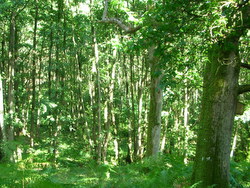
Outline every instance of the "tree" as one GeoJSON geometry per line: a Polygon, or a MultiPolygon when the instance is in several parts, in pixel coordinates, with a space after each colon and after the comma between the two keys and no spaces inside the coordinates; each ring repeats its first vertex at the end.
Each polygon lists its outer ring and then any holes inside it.
{"type": "Polygon", "coordinates": [[[6,136],[4,124],[4,108],[3,103],[4,105],[3,98],[3,88],[2,81],[2,77],[0,74],[0,162],[3,159],[5,154],[4,145],[6,141],[6,136]]]}
{"type": "MultiPolygon", "coordinates": [[[[160,150],[161,127],[161,121],[162,99],[162,94],[161,81],[162,75],[159,60],[156,56],[155,50],[158,44],[155,45],[152,40],[153,44],[148,47],[148,62],[150,65],[151,76],[150,95],[150,101],[149,120],[147,132],[147,156],[153,156],[158,154],[160,150]]],[[[116,18],[108,18],[108,0],[104,0],[104,7],[103,14],[101,22],[114,24],[118,26],[127,33],[134,33],[143,27],[140,25],[135,27],[133,26],[124,24],[122,21],[116,18]]],[[[135,136],[136,132],[135,125],[134,114],[132,116],[133,121],[134,137],[134,153],[137,153],[137,146],[136,141],[135,136]]],[[[133,114],[134,112],[134,104],[132,101],[132,108],[133,114]]],[[[151,2],[147,5],[152,8],[152,4],[151,2]]],[[[132,97],[131,95],[133,101],[133,87],[132,90],[132,97]]]]}
{"type": "Polygon", "coordinates": [[[37,46],[37,34],[38,16],[38,6],[36,0],[34,2],[35,8],[34,23],[33,48],[32,66],[32,102],[31,113],[31,117],[30,138],[30,144],[32,148],[34,146],[35,128],[36,126],[37,128],[37,115],[36,98],[37,98],[36,93],[37,95],[36,88],[36,64],[37,54],[36,50],[37,46]]]}
{"type": "MultiPolygon", "coordinates": [[[[221,187],[225,188],[229,187],[230,154],[230,146],[235,113],[238,94],[241,90],[238,83],[241,61],[239,57],[239,52],[240,38],[246,34],[246,30],[250,28],[250,6],[249,1],[244,1],[239,4],[232,2],[227,2],[228,4],[223,6],[222,13],[221,14],[226,16],[227,20],[227,29],[223,36],[217,39],[209,50],[208,54],[209,60],[206,65],[204,77],[203,92],[200,120],[200,127],[197,144],[196,155],[193,171],[193,183],[199,182],[198,187],[205,187],[214,185],[217,187],[221,187]]],[[[226,2],[218,2],[222,4],[226,2]]]]}
{"type": "Polygon", "coordinates": [[[155,54],[155,47],[154,45],[150,47],[149,46],[148,54],[149,58],[148,58],[150,65],[151,69],[151,75],[150,96],[150,102],[149,119],[147,137],[147,156],[156,156],[160,151],[161,126],[161,118],[163,94],[161,83],[163,74],[162,73],[161,66],[158,59],[155,54]]]}

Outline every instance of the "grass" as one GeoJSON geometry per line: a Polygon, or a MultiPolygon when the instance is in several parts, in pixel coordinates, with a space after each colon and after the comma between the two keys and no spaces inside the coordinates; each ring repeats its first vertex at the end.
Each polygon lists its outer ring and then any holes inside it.
{"type": "MultiPolygon", "coordinates": [[[[192,171],[191,164],[187,165],[184,164],[181,159],[174,157],[163,157],[163,156],[156,159],[145,159],[140,162],[122,166],[115,166],[108,164],[104,164],[98,165],[92,161],[79,164],[71,162],[71,164],[64,162],[64,164],[56,168],[47,165],[43,166],[39,166],[39,163],[33,163],[36,165],[28,164],[22,162],[15,164],[0,164],[0,188],[65,188],[112,188],[149,188],[153,187],[162,188],[182,188],[192,187],[189,183],[192,171]]],[[[232,162],[232,171],[233,180],[237,183],[233,186],[238,188],[240,184],[244,187],[250,187],[250,178],[248,174],[250,168],[250,164],[246,162],[242,163],[236,163],[232,162]]]]}

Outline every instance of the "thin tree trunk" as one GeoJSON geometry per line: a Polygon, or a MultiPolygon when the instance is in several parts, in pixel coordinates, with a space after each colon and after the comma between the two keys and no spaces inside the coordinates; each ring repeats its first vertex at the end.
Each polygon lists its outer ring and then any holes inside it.
{"type": "Polygon", "coordinates": [[[117,49],[115,48],[113,52],[113,58],[115,58],[111,60],[112,66],[110,78],[110,87],[107,93],[109,93],[109,100],[105,102],[107,103],[105,108],[106,110],[105,110],[107,114],[106,113],[104,120],[105,118],[105,137],[103,147],[103,155],[102,155],[104,163],[106,160],[107,151],[108,147],[108,143],[110,139],[110,129],[111,125],[114,125],[114,114],[113,110],[114,94],[115,83],[116,73],[116,62],[115,64],[116,59],[117,49]],[[106,108],[107,106],[107,109],[106,108]]]}
{"type": "Polygon", "coordinates": [[[166,125],[164,125],[163,129],[162,127],[163,131],[162,129],[163,136],[161,140],[160,151],[163,152],[164,152],[166,143],[166,138],[167,134],[166,136],[167,132],[167,122],[166,125]]]}
{"type": "MultiPolygon", "coordinates": [[[[16,35],[15,37],[16,31],[15,33],[16,25],[16,13],[14,10],[11,14],[10,27],[9,50],[9,61],[8,80],[9,85],[8,90],[8,106],[9,122],[7,126],[6,132],[8,142],[9,141],[13,141],[14,139],[14,129],[13,125],[14,119],[15,109],[15,105],[14,86],[15,66],[15,43],[16,35]]],[[[14,151],[10,151],[6,153],[9,153],[8,159],[12,161],[14,161],[13,154],[14,151]]]]}
{"type": "MultiPolygon", "coordinates": [[[[38,79],[39,80],[38,83],[38,91],[37,95],[39,96],[41,91],[41,84],[42,78],[44,75],[42,72],[42,62],[43,64],[42,60],[44,53],[44,45],[45,41],[43,39],[40,51],[38,60],[39,64],[38,79]]],[[[36,138],[39,139],[40,139],[40,123],[41,125],[40,116],[41,112],[40,108],[38,108],[37,113],[37,121],[36,134],[36,138]]],[[[40,104],[41,102],[40,98],[38,96],[37,101],[37,103],[40,104]]]]}
{"type": "Polygon", "coordinates": [[[1,51],[1,57],[2,59],[0,69],[0,162],[5,156],[5,151],[6,153],[4,146],[6,142],[7,137],[4,125],[4,99],[3,94],[4,89],[2,79],[2,73],[4,73],[5,57],[5,32],[4,34],[5,28],[3,28],[2,43],[1,41],[2,46],[1,51]]]}
{"type": "MultiPolygon", "coordinates": [[[[137,157],[138,155],[139,159],[142,159],[143,155],[143,144],[142,146],[143,138],[143,130],[145,127],[142,122],[143,122],[143,102],[144,90],[146,86],[146,82],[148,77],[148,70],[149,68],[148,63],[146,60],[145,62],[141,60],[142,64],[142,68],[141,75],[145,74],[143,75],[145,76],[141,76],[139,81],[138,92],[138,119],[137,136],[137,140],[138,146],[137,157]]],[[[139,63],[139,60],[138,61],[139,63]]]]}
{"type": "Polygon", "coordinates": [[[50,35],[49,40],[50,38],[49,54],[49,58],[48,62],[49,60],[48,71],[48,90],[49,100],[53,99],[52,98],[52,59],[53,47],[54,43],[53,28],[52,29],[53,24],[51,22],[50,28],[51,26],[50,31],[50,35]]]}
{"type": "Polygon", "coordinates": [[[2,73],[5,69],[5,56],[6,56],[5,52],[6,54],[5,49],[5,45],[6,41],[5,36],[5,26],[3,29],[2,40],[1,44],[2,46],[1,51],[1,55],[2,61],[1,59],[0,73],[2,73]]]}
{"type": "Polygon", "coordinates": [[[102,132],[101,119],[101,94],[100,81],[99,62],[99,53],[97,41],[96,36],[96,31],[94,27],[95,26],[91,26],[92,36],[93,36],[92,41],[93,42],[92,45],[94,59],[92,65],[92,79],[93,81],[92,85],[94,86],[93,90],[95,90],[95,97],[93,109],[95,112],[92,113],[97,115],[97,126],[95,135],[96,145],[97,143],[96,148],[97,160],[99,163],[102,159],[102,143],[101,136],[102,132]]]}
{"type": "MultiPolygon", "coordinates": [[[[126,65],[127,64],[126,60],[126,56],[124,54],[123,57],[123,69],[125,80],[125,94],[126,108],[129,109],[128,112],[128,117],[130,117],[131,112],[130,108],[131,109],[129,102],[129,81],[127,72],[128,72],[126,65]]],[[[133,162],[132,147],[133,144],[132,139],[132,123],[131,118],[129,118],[128,123],[128,128],[127,126],[128,132],[127,147],[127,151],[126,162],[130,163],[133,162]]]]}
{"type": "Polygon", "coordinates": [[[33,147],[34,147],[34,143],[35,129],[37,126],[37,120],[36,115],[37,117],[36,102],[36,59],[37,53],[36,55],[37,37],[37,33],[38,15],[38,7],[37,2],[36,0],[34,1],[35,5],[35,16],[34,20],[33,45],[33,51],[32,68],[32,100],[31,115],[30,140],[30,146],[33,147]]]}
{"type": "MultiPolygon", "coordinates": [[[[184,108],[183,112],[184,120],[184,142],[183,146],[184,158],[184,163],[187,164],[188,162],[188,158],[187,153],[188,147],[189,131],[188,121],[189,119],[189,102],[188,104],[189,100],[188,91],[187,85],[184,91],[184,108]]],[[[184,82],[186,83],[186,79],[184,82]]]]}
{"type": "Polygon", "coordinates": [[[5,131],[4,122],[4,106],[3,95],[3,91],[2,78],[0,73],[0,161],[4,158],[5,154],[5,152],[6,152],[4,147],[6,140],[7,136],[5,131]]]}
{"type": "Polygon", "coordinates": [[[103,143],[102,154],[102,158],[103,162],[106,162],[107,152],[109,139],[110,137],[110,119],[109,114],[110,116],[110,111],[109,102],[107,101],[105,101],[104,114],[104,130],[105,130],[103,143]]]}
{"type": "Polygon", "coordinates": [[[113,114],[113,118],[111,119],[113,119],[114,133],[114,149],[115,157],[115,161],[118,162],[119,158],[119,149],[118,134],[118,126],[119,124],[116,120],[116,116],[117,115],[113,114]]]}
{"type": "Polygon", "coordinates": [[[100,80],[99,63],[99,56],[98,47],[96,39],[95,40],[95,56],[97,71],[96,79],[97,83],[96,87],[97,89],[97,112],[98,128],[99,141],[98,146],[98,161],[101,161],[101,153],[102,145],[101,136],[102,132],[101,117],[101,93],[100,80]]]}
{"type": "MultiPolygon", "coordinates": [[[[97,121],[96,118],[95,101],[95,97],[96,93],[95,95],[94,81],[92,79],[93,75],[90,75],[88,87],[89,87],[90,103],[92,110],[92,119],[93,117],[92,121],[93,125],[91,130],[92,134],[92,137],[91,135],[93,142],[93,148],[91,148],[92,150],[93,155],[95,160],[99,159],[98,158],[98,149],[97,151],[98,143],[97,126],[95,126],[97,121]]],[[[92,64],[92,71],[93,69],[93,62],[92,64]]],[[[91,141],[90,143],[92,143],[91,141]]],[[[73,112],[72,113],[73,115],[73,112]]]]}
{"type": "Polygon", "coordinates": [[[236,149],[237,140],[238,136],[238,126],[240,125],[236,125],[235,135],[234,136],[231,150],[230,154],[230,158],[233,158],[235,149],[236,149]]]}
{"type": "Polygon", "coordinates": [[[138,119],[137,136],[137,145],[138,143],[137,147],[138,147],[136,155],[137,155],[139,159],[142,159],[142,154],[143,156],[142,149],[142,125],[143,127],[142,122],[142,115],[143,99],[143,88],[144,86],[140,85],[142,86],[138,88],[138,97],[139,101],[138,108],[138,119]]]}
{"type": "Polygon", "coordinates": [[[136,140],[137,135],[135,116],[135,105],[134,88],[135,88],[134,85],[134,56],[132,55],[130,55],[130,84],[131,100],[131,115],[130,113],[132,127],[133,131],[132,130],[133,134],[132,139],[134,149],[133,154],[134,152],[134,159],[138,158],[137,157],[137,152],[138,148],[137,139],[136,140]]]}
{"type": "Polygon", "coordinates": [[[58,137],[60,133],[61,127],[61,123],[59,117],[61,114],[60,107],[61,101],[63,97],[63,92],[59,92],[59,89],[62,88],[60,82],[62,83],[64,82],[60,80],[62,79],[63,80],[62,74],[59,72],[62,72],[63,66],[59,66],[60,62],[60,49],[61,51],[60,45],[61,35],[62,37],[61,28],[61,21],[63,14],[64,9],[63,4],[63,0],[57,0],[57,8],[58,6],[57,13],[57,18],[56,27],[57,25],[56,36],[58,41],[56,43],[55,48],[56,46],[55,56],[57,64],[55,70],[55,85],[56,89],[55,92],[54,101],[56,101],[57,106],[58,107],[54,109],[54,113],[53,115],[55,120],[53,123],[52,132],[53,140],[52,144],[53,150],[53,162],[55,166],[57,161],[58,155],[58,137]]]}
{"type": "MultiPolygon", "coordinates": [[[[52,73],[52,58],[54,42],[54,35],[53,28],[53,24],[51,21],[50,25],[51,29],[50,27],[50,35],[49,37],[50,41],[49,52],[48,56],[49,54],[48,65],[48,96],[50,103],[53,99],[52,98],[52,80],[53,82],[52,73]]],[[[50,138],[51,138],[55,137],[53,135],[53,123],[50,118],[49,121],[49,128],[50,138]]],[[[50,108],[48,111],[48,115],[51,116],[52,116],[52,111],[50,108]]],[[[53,146],[52,140],[51,142],[50,140],[50,145],[53,146]]],[[[49,149],[49,153],[51,153],[51,149],[49,149]]]]}

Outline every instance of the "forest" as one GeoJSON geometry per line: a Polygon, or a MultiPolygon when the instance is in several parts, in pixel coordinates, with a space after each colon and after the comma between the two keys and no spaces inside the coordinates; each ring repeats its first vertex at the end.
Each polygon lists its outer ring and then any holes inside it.
{"type": "Polygon", "coordinates": [[[250,9],[250,0],[66,0],[0,0],[0,188],[90,188],[241,188],[250,188],[250,9]]]}

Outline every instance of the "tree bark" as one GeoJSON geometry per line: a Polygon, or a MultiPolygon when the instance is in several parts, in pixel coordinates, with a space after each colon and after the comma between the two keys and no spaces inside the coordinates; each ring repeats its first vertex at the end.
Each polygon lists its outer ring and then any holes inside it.
{"type": "Polygon", "coordinates": [[[5,58],[6,54],[5,47],[6,42],[5,31],[5,26],[3,29],[2,39],[1,46],[2,44],[1,49],[1,55],[2,61],[1,59],[0,73],[4,71],[5,69],[5,58]]]}
{"type": "Polygon", "coordinates": [[[4,108],[3,95],[3,91],[2,78],[0,74],[0,161],[4,158],[5,154],[4,145],[6,141],[6,134],[4,126],[4,108]]]}
{"type": "Polygon", "coordinates": [[[238,44],[239,37],[235,37],[231,36],[213,45],[209,52],[209,58],[210,62],[208,62],[205,71],[201,114],[200,127],[198,138],[195,163],[194,162],[193,181],[194,183],[201,182],[198,187],[205,187],[213,185],[225,188],[229,187],[230,152],[231,139],[237,100],[238,82],[240,68],[239,53],[239,42],[238,44]]]}
{"type": "MultiPolygon", "coordinates": [[[[1,51],[1,57],[2,59],[0,69],[0,161],[4,158],[5,152],[4,145],[6,141],[6,134],[4,126],[4,102],[3,91],[4,89],[2,79],[2,73],[4,73],[5,63],[5,33],[4,31],[2,37],[2,43],[1,41],[2,46],[1,51]]],[[[5,31],[5,27],[2,29],[5,31]]]]}
{"type": "MultiPolygon", "coordinates": [[[[8,83],[8,102],[7,100],[8,106],[7,111],[9,115],[9,119],[8,123],[6,127],[6,132],[8,142],[9,141],[13,141],[14,139],[14,126],[13,126],[15,110],[15,103],[14,86],[15,66],[15,52],[16,52],[15,48],[16,30],[15,32],[16,26],[16,12],[13,10],[12,14],[11,12],[10,26],[9,45],[9,58],[8,83]]],[[[6,152],[10,155],[6,158],[8,158],[8,160],[14,161],[13,151],[10,149],[11,151],[6,152]]]]}
{"type": "Polygon", "coordinates": [[[58,150],[59,140],[58,138],[60,134],[61,126],[61,122],[59,117],[61,116],[60,106],[63,96],[63,92],[60,92],[60,88],[63,88],[61,82],[62,84],[64,79],[63,76],[63,65],[59,66],[61,58],[60,59],[61,53],[61,46],[60,42],[59,42],[62,36],[61,25],[61,20],[63,15],[64,9],[63,4],[63,0],[57,0],[57,16],[56,25],[57,27],[55,36],[58,41],[55,44],[55,59],[57,63],[56,67],[55,68],[55,92],[53,98],[54,101],[56,102],[57,106],[53,111],[53,115],[54,121],[52,124],[52,138],[53,158],[53,164],[55,167],[57,160],[59,151],[58,150]]]}
{"type": "Polygon", "coordinates": [[[184,134],[183,149],[184,163],[187,164],[188,162],[188,158],[187,154],[188,146],[189,132],[190,132],[188,124],[189,118],[189,94],[187,84],[187,80],[184,80],[186,87],[185,86],[184,97],[184,105],[183,114],[184,118],[183,122],[184,128],[184,132],[183,136],[184,134]]]}
{"type": "Polygon", "coordinates": [[[233,141],[230,154],[230,158],[233,158],[235,149],[236,149],[237,140],[238,136],[238,131],[239,125],[236,124],[235,133],[234,138],[233,136],[233,141]]]}
{"type": "MultiPolygon", "coordinates": [[[[203,85],[203,90],[202,105],[200,121],[200,129],[198,135],[196,154],[192,179],[193,183],[200,182],[198,187],[205,187],[213,185],[220,187],[227,188],[230,186],[229,181],[230,159],[230,150],[232,131],[236,109],[237,99],[239,92],[239,87],[238,82],[241,63],[239,56],[239,40],[246,30],[250,28],[250,19],[249,15],[250,11],[250,6],[249,1],[244,1],[243,4],[239,4],[239,11],[241,11],[241,17],[237,19],[242,21],[240,22],[235,22],[239,25],[232,25],[233,29],[231,33],[227,33],[224,38],[214,44],[209,51],[209,61],[206,66],[203,85]]],[[[231,15],[232,17],[237,15],[231,15]]]]}
{"type": "Polygon", "coordinates": [[[138,147],[136,136],[137,137],[136,123],[135,110],[135,99],[134,92],[135,94],[134,79],[134,56],[132,53],[130,56],[129,62],[130,61],[130,79],[130,89],[131,107],[131,115],[130,113],[132,128],[132,133],[133,151],[134,159],[138,158],[137,157],[137,153],[138,147]]]}
{"type": "MultiPolygon", "coordinates": [[[[137,142],[138,146],[137,155],[141,160],[143,157],[143,135],[143,130],[145,127],[144,128],[143,117],[143,104],[144,90],[146,86],[146,82],[148,75],[148,63],[141,60],[142,66],[142,70],[140,74],[145,76],[142,77],[141,75],[138,86],[138,118],[137,135],[137,142]]],[[[139,60],[138,61],[139,63],[139,60]]]]}
{"type": "Polygon", "coordinates": [[[30,136],[30,146],[33,147],[34,147],[34,143],[35,129],[37,126],[37,122],[36,118],[37,114],[36,105],[36,58],[37,60],[36,55],[37,37],[37,33],[38,15],[38,6],[36,0],[35,1],[35,12],[34,25],[33,42],[33,51],[32,68],[32,100],[31,115],[31,119],[30,136]]]}
{"type": "Polygon", "coordinates": [[[102,157],[103,162],[106,162],[107,158],[108,145],[111,138],[111,129],[110,131],[111,126],[115,126],[114,123],[115,123],[114,112],[114,92],[115,88],[116,70],[116,64],[117,48],[115,47],[113,51],[113,60],[111,57],[109,63],[112,65],[109,77],[110,77],[109,89],[107,89],[107,93],[109,94],[109,98],[105,103],[104,117],[105,123],[104,122],[105,128],[105,133],[103,145],[103,149],[102,153],[103,153],[102,157]]]}
{"type": "Polygon", "coordinates": [[[156,57],[155,56],[155,47],[153,44],[149,49],[148,51],[149,55],[149,60],[151,68],[151,75],[150,102],[150,106],[147,135],[147,151],[146,155],[149,156],[155,156],[159,153],[160,149],[161,124],[162,99],[163,95],[162,89],[160,83],[161,85],[161,81],[162,75],[160,67],[156,57]]]}
{"type": "MultiPolygon", "coordinates": [[[[93,58],[92,67],[92,85],[94,93],[94,101],[92,109],[93,111],[93,115],[98,117],[92,117],[97,120],[96,121],[94,137],[96,154],[97,158],[97,160],[99,163],[102,159],[102,142],[101,137],[102,132],[101,105],[101,93],[100,80],[99,61],[99,54],[98,45],[96,37],[96,30],[94,26],[92,24],[91,28],[92,38],[92,49],[94,60],[93,58]]],[[[91,3],[92,5],[92,0],[91,3]]]]}

